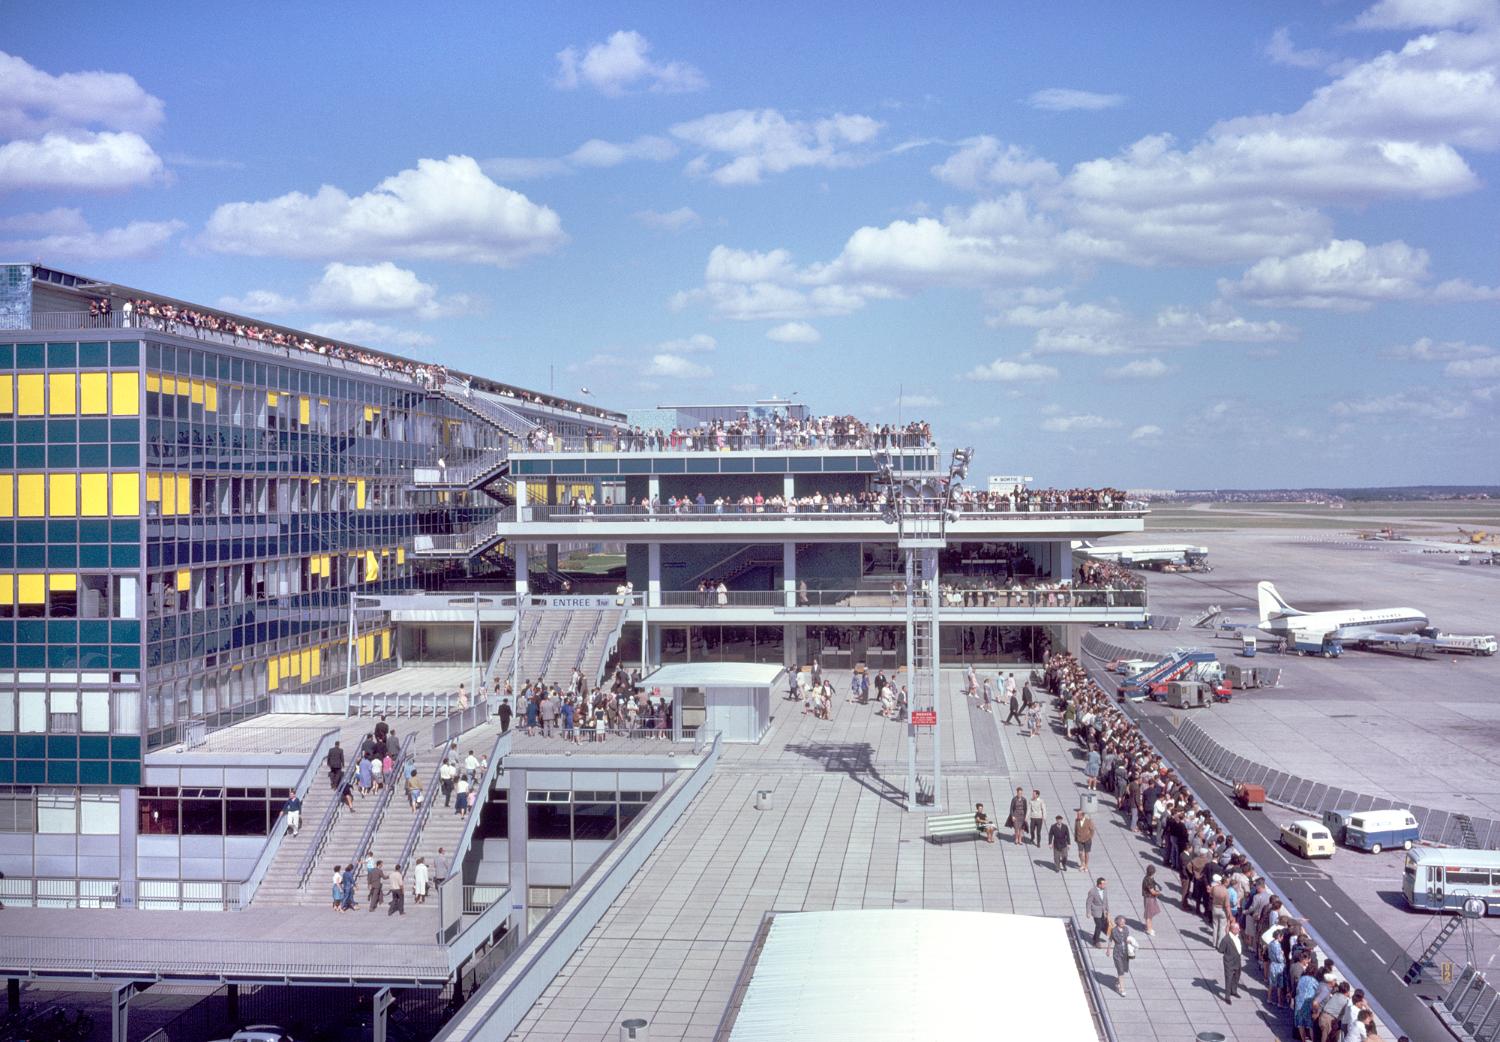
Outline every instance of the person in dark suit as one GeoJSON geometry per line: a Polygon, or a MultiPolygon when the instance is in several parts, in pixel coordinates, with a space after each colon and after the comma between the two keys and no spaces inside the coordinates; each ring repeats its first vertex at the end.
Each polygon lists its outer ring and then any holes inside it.
{"type": "Polygon", "coordinates": [[[326,758],[326,762],[329,772],[331,789],[337,790],[340,786],[345,768],[345,754],[341,747],[340,742],[335,741],[334,746],[329,751],[326,758]]]}
{"type": "Polygon", "coordinates": [[[1223,959],[1224,981],[1224,997],[1226,1004],[1231,1004],[1233,999],[1238,996],[1238,988],[1245,958],[1240,926],[1236,921],[1230,920],[1227,931],[1223,935],[1218,946],[1223,959]]]}

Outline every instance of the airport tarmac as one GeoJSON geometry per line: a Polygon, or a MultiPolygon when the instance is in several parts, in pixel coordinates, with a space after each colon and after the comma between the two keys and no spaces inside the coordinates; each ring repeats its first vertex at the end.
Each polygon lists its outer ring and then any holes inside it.
{"type": "Polygon", "coordinates": [[[1360,607],[1412,606],[1426,613],[1436,627],[1447,633],[1492,634],[1500,630],[1500,567],[1457,564],[1453,555],[1427,554],[1399,542],[1359,541],[1347,529],[1251,528],[1172,534],[1169,539],[1206,545],[1213,571],[1205,574],[1149,574],[1151,612],[1182,617],[1182,629],[1175,631],[1096,630],[1103,641],[1158,654],[1183,645],[1216,649],[1222,661],[1281,668],[1280,687],[1236,693],[1233,702],[1191,712],[1195,720],[1220,743],[1257,762],[1353,791],[1500,819],[1500,657],[1439,654],[1419,660],[1405,655],[1350,650],[1338,659],[1260,653],[1253,661],[1236,657],[1237,642],[1215,638],[1212,630],[1188,628],[1193,617],[1212,604],[1224,607],[1228,621],[1254,624],[1257,613],[1255,585],[1262,579],[1272,580],[1290,605],[1305,611],[1360,607]]]}

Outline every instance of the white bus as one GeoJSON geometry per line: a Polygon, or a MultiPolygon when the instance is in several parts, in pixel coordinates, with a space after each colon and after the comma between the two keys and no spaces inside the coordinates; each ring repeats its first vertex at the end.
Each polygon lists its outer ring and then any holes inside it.
{"type": "Polygon", "coordinates": [[[1451,848],[1415,848],[1406,853],[1402,894],[1412,908],[1436,911],[1459,911],[1467,898],[1476,897],[1486,900],[1488,914],[1500,915],[1500,851],[1451,848]]]}

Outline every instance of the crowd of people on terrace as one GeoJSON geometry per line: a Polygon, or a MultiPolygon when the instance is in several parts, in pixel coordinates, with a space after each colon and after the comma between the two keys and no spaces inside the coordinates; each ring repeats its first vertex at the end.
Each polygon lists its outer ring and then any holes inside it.
{"type": "MultiPolygon", "coordinates": [[[[769,495],[759,491],[738,495],[716,495],[711,499],[701,491],[692,496],[685,494],[641,498],[631,504],[599,504],[591,494],[579,494],[568,500],[567,511],[580,516],[603,514],[692,515],[796,514],[817,513],[869,514],[880,513],[891,500],[887,493],[872,490],[820,492],[789,497],[776,493],[769,495]]],[[[987,513],[1065,511],[1079,512],[1125,509],[1124,495],[1115,490],[1082,489],[1028,494],[1024,491],[1006,507],[1004,497],[995,498],[996,494],[983,494],[986,498],[978,499],[962,494],[955,501],[961,513],[987,513]]]]}
{"type": "Polygon", "coordinates": [[[848,415],[799,418],[779,415],[768,418],[704,421],[693,427],[651,428],[636,426],[608,431],[590,431],[579,441],[564,443],[544,428],[531,438],[536,451],[635,451],[672,452],[813,449],[859,449],[874,450],[928,447],[934,444],[930,425],[923,420],[903,424],[871,424],[848,415]]]}
{"type": "Polygon", "coordinates": [[[528,679],[523,682],[518,695],[514,696],[509,683],[495,682],[502,731],[514,727],[529,736],[556,737],[576,744],[605,741],[610,734],[667,740],[672,736],[674,706],[659,688],[641,689],[639,672],[617,669],[608,682],[591,688],[584,674],[574,667],[568,686],[528,679]]]}
{"type": "MultiPolygon", "coordinates": [[[[342,361],[354,362],[379,370],[385,375],[404,376],[428,389],[441,389],[449,379],[448,369],[441,365],[414,361],[238,319],[227,315],[141,297],[127,299],[119,306],[124,327],[152,328],[171,333],[211,334],[239,338],[291,350],[299,350],[342,361]]],[[[606,411],[531,391],[497,384],[494,393],[523,402],[581,414],[605,416],[606,411]]],[[[114,314],[114,302],[107,296],[90,299],[88,314],[92,319],[104,319],[114,314]]]]}
{"type": "MultiPolygon", "coordinates": [[[[1123,824],[1156,847],[1167,874],[1175,874],[1182,908],[1200,917],[1225,966],[1221,996],[1227,1004],[1239,996],[1239,977],[1246,964],[1257,968],[1266,985],[1269,1006],[1290,1009],[1297,1037],[1304,1042],[1357,1042],[1382,1038],[1363,992],[1353,988],[1316,946],[1303,921],[1293,916],[1224,827],[1195,797],[1129,718],[1071,654],[1059,653],[1045,659],[1044,683],[1061,718],[1064,734],[1084,750],[1085,787],[1113,796],[1123,824]]],[[[1117,986],[1123,995],[1133,940],[1123,915],[1110,919],[1105,877],[1100,877],[1088,894],[1087,911],[1094,921],[1094,947],[1109,946],[1117,971],[1117,986]]],[[[1139,888],[1145,933],[1151,937],[1167,887],[1154,864],[1148,866],[1139,888]]],[[[1019,789],[1012,819],[1029,819],[1028,802],[1019,789]]],[[[1080,842],[1080,857],[1087,872],[1086,852],[1080,842]]],[[[1023,842],[1019,826],[1015,842],[1023,842]]]]}

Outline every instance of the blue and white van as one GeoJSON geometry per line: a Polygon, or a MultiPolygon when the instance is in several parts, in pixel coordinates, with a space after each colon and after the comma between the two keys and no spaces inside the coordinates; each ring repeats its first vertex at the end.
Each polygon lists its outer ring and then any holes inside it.
{"type": "Polygon", "coordinates": [[[1354,812],[1345,819],[1342,841],[1348,846],[1378,855],[1383,849],[1399,847],[1404,850],[1409,850],[1420,840],[1420,826],[1409,810],[1397,809],[1383,809],[1354,812]]]}

